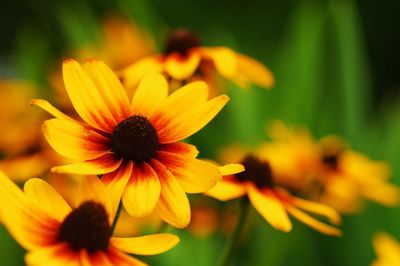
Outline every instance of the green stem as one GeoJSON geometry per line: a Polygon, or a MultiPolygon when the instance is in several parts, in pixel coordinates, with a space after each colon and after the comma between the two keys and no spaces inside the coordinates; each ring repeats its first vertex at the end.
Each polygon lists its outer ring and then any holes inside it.
{"type": "Polygon", "coordinates": [[[230,261],[231,257],[240,237],[241,236],[248,217],[250,204],[248,199],[249,198],[245,197],[241,200],[240,208],[238,216],[238,220],[235,228],[233,232],[231,237],[225,247],[220,265],[223,266],[228,266],[230,261]]]}
{"type": "Polygon", "coordinates": [[[122,209],[122,201],[120,201],[118,207],[116,214],[111,227],[111,232],[114,233],[115,229],[116,226],[122,209]]]}

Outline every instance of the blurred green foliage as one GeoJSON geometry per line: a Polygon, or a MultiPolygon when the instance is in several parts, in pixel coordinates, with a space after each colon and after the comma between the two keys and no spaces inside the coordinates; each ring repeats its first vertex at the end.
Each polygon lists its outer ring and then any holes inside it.
{"type": "MultiPolygon", "coordinates": [[[[0,75],[4,78],[17,78],[33,80],[40,88],[48,88],[47,74],[50,67],[60,67],[60,58],[86,44],[95,42],[99,37],[99,24],[103,16],[111,12],[132,16],[141,27],[151,32],[160,48],[168,29],[182,26],[198,32],[205,45],[226,45],[259,59],[271,68],[276,78],[276,85],[271,92],[254,87],[251,91],[241,90],[230,84],[231,102],[219,117],[206,128],[191,139],[198,145],[202,156],[214,157],[221,147],[238,142],[254,145],[266,139],[265,132],[266,122],[272,119],[280,119],[292,124],[306,125],[317,137],[333,133],[342,135],[359,151],[364,152],[373,158],[387,160],[393,165],[393,182],[400,184],[400,167],[397,161],[400,156],[400,110],[399,99],[396,95],[399,68],[390,69],[389,74],[381,66],[387,64],[394,66],[393,57],[399,59],[398,47],[390,29],[400,26],[398,22],[383,26],[383,36],[376,33],[377,28],[367,28],[371,31],[367,34],[365,27],[374,24],[369,18],[375,5],[367,1],[363,3],[350,0],[310,1],[250,1],[244,2],[203,0],[192,2],[177,0],[144,0],[94,1],[44,1],[40,3],[26,1],[7,3],[1,17],[1,60],[0,75]],[[383,50],[383,59],[378,56],[374,48],[383,50]]],[[[369,265],[375,256],[371,244],[372,235],[378,231],[385,230],[400,238],[400,211],[369,204],[361,214],[345,217],[343,225],[344,236],[336,239],[321,235],[301,224],[295,222],[293,233],[286,234],[275,231],[254,212],[255,225],[237,249],[232,265],[369,265]]],[[[156,265],[215,265],[222,250],[224,237],[218,234],[206,239],[198,239],[186,232],[171,230],[181,236],[181,243],[174,249],[160,256],[143,259],[156,265]]],[[[22,251],[2,228],[0,232],[0,260],[3,265],[22,265],[22,251]]],[[[389,15],[394,12],[385,7],[389,15]]],[[[399,12],[400,6],[393,4],[399,12]]]]}

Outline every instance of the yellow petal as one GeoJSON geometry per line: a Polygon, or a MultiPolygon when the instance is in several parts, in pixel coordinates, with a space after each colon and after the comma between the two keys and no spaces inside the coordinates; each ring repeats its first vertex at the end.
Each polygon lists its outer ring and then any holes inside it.
{"type": "MultiPolygon", "coordinates": [[[[112,109],[110,101],[104,93],[101,88],[96,87],[95,83],[79,63],[72,59],[64,60],[63,67],[63,76],[66,89],[70,99],[76,111],[84,121],[93,127],[106,132],[111,133],[120,120],[116,111],[117,110],[112,109]]],[[[128,108],[129,104],[125,107],[128,108]]]]}
{"type": "Polygon", "coordinates": [[[73,252],[67,243],[61,243],[63,244],[53,245],[40,249],[36,249],[28,253],[25,257],[25,261],[27,265],[34,266],[38,266],[44,264],[54,266],[81,266],[80,261],[80,256],[79,252],[73,252]]]}
{"type": "Polygon", "coordinates": [[[63,119],[51,119],[44,122],[42,129],[47,141],[49,142],[50,146],[60,154],[66,157],[75,159],[88,160],[97,158],[107,153],[109,149],[107,144],[109,139],[79,124],[63,119]]]}
{"type": "Polygon", "coordinates": [[[291,203],[296,206],[304,210],[320,215],[327,217],[331,223],[335,224],[339,224],[341,223],[341,219],[340,215],[337,211],[330,207],[319,203],[310,201],[295,197],[292,197],[292,199],[291,203]]]}
{"type": "Polygon", "coordinates": [[[138,217],[142,217],[147,215],[151,213],[155,207],[158,201],[160,196],[161,186],[157,174],[147,163],[144,162],[140,165],[134,165],[131,177],[127,185],[122,198],[124,206],[128,213],[133,216],[138,217]]]}
{"type": "Polygon", "coordinates": [[[265,220],[269,223],[275,228],[284,232],[288,232],[292,230],[292,225],[286,212],[284,206],[280,201],[273,193],[273,191],[265,191],[264,190],[262,194],[258,189],[253,186],[248,186],[248,195],[250,200],[252,204],[259,213],[263,216],[265,220]]]}
{"type": "Polygon", "coordinates": [[[107,250],[107,254],[108,258],[112,263],[112,265],[125,266],[133,266],[131,265],[138,266],[146,266],[148,265],[139,260],[120,251],[117,248],[111,247],[107,250]]]}
{"type": "Polygon", "coordinates": [[[242,54],[236,54],[238,62],[238,68],[236,77],[234,79],[240,84],[245,87],[249,86],[249,83],[253,83],[257,85],[266,88],[271,88],[274,84],[274,79],[273,75],[269,69],[265,66],[259,62],[249,57],[242,54]]]}
{"type": "Polygon", "coordinates": [[[72,121],[78,123],[80,123],[70,117],[66,115],[57,109],[47,101],[46,100],[38,99],[33,99],[30,104],[33,105],[35,105],[41,108],[46,111],[53,116],[60,119],[64,119],[70,121],[72,121]]]}
{"type": "Polygon", "coordinates": [[[56,173],[67,173],[87,175],[99,175],[109,173],[114,171],[122,164],[122,159],[116,160],[112,154],[107,153],[104,156],[91,160],[80,163],[76,163],[62,166],[52,167],[52,171],[56,173]]]}
{"type": "Polygon", "coordinates": [[[236,54],[233,50],[225,47],[214,47],[212,48],[203,48],[203,50],[202,50],[206,57],[207,57],[214,62],[215,67],[219,74],[226,78],[230,79],[234,78],[236,73],[237,73],[238,65],[236,54]]]}
{"type": "Polygon", "coordinates": [[[197,156],[199,153],[198,149],[193,145],[181,142],[177,142],[175,143],[166,144],[160,145],[160,146],[159,150],[162,151],[179,154],[189,157],[193,158],[197,157],[197,156]]]}
{"type": "Polygon", "coordinates": [[[130,116],[131,114],[129,107],[130,103],[127,95],[121,83],[115,73],[107,66],[101,61],[93,59],[85,61],[83,65],[84,68],[94,83],[100,95],[105,101],[107,105],[102,108],[102,111],[106,112],[113,116],[117,122],[122,120],[130,116]]]}
{"type": "Polygon", "coordinates": [[[287,204],[286,208],[289,213],[297,219],[305,224],[318,231],[324,234],[335,236],[339,236],[342,234],[340,230],[336,228],[323,223],[310,216],[297,208],[293,206],[287,204]]]}
{"type": "Polygon", "coordinates": [[[137,86],[139,82],[145,75],[153,73],[163,73],[163,66],[160,56],[151,56],[143,59],[133,64],[121,71],[120,75],[123,80],[124,87],[131,90],[137,86]]]}
{"type": "Polygon", "coordinates": [[[167,98],[168,94],[168,85],[166,79],[160,74],[150,74],[145,76],[140,82],[138,87],[133,97],[131,107],[133,114],[140,114],[147,117],[151,117],[151,116],[163,101],[167,98]]]}
{"type": "Polygon", "coordinates": [[[178,228],[183,228],[187,226],[190,222],[190,207],[188,199],[184,191],[178,182],[172,174],[160,163],[155,160],[151,160],[151,164],[153,168],[157,173],[161,184],[161,190],[160,199],[158,203],[156,208],[157,212],[163,220],[172,225],[178,228]]]}
{"type": "Polygon", "coordinates": [[[86,249],[82,249],[81,251],[80,249],[80,256],[81,262],[80,266],[94,266],[98,265],[105,266],[111,266],[115,265],[109,259],[105,252],[101,251],[93,252],[89,253],[86,249]]]}
{"type": "Polygon", "coordinates": [[[226,201],[241,197],[245,195],[246,194],[246,190],[244,186],[238,183],[222,180],[217,183],[218,184],[203,194],[210,196],[217,199],[221,201],[226,201]]]}
{"type": "Polygon", "coordinates": [[[0,203],[0,213],[1,221],[14,239],[23,247],[28,250],[38,248],[49,245],[53,242],[59,223],[58,221],[50,216],[29,198],[10,180],[0,171],[0,203]]]}
{"type": "Polygon", "coordinates": [[[24,191],[27,196],[34,202],[50,215],[60,222],[68,215],[71,210],[71,208],[66,202],[58,193],[55,189],[46,182],[41,179],[36,178],[32,178],[27,181],[24,186],[24,191]]]}
{"type": "Polygon", "coordinates": [[[147,255],[154,255],[162,253],[172,248],[179,242],[179,238],[177,236],[169,234],[154,234],[145,236],[129,238],[115,238],[115,237],[111,239],[111,244],[121,250],[125,252],[130,254],[147,255]]]}
{"type": "Polygon", "coordinates": [[[79,207],[83,203],[87,201],[91,201],[96,202],[102,205],[105,209],[109,217],[110,225],[114,219],[112,215],[114,212],[112,205],[111,200],[104,185],[98,177],[94,176],[86,176],[81,182],[79,186],[78,191],[76,198],[76,207],[79,207]]]}
{"type": "Polygon", "coordinates": [[[104,175],[101,179],[106,188],[111,200],[113,212],[111,214],[112,218],[115,215],[122,197],[122,195],[131,176],[133,164],[130,160],[126,165],[122,165],[115,171],[104,175]]]}
{"type": "Polygon", "coordinates": [[[392,237],[386,233],[382,232],[381,232],[377,234],[376,234],[373,239],[373,243],[374,249],[378,257],[384,257],[399,256],[399,260],[400,258],[400,252],[399,254],[400,248],[400,244],[392,237]]]}
{"type": "Polygon", "coordinates": [[[208,162],[203,161],[182,155],[173,153],[165,152],[158,152],[157,158],[164,166],[168,168],[170,172],[174,175],[176,179],[185,192],[190,193],[199,193],[204,192],[215,186],[217,182],[220,178],[219,170],[216,166],[208,162]]]}
{"type": "Polygon", "coordinates": [[[186,56],[182,56],[176,53],[170,55],[166,58],[165,65],[165,70],[168,74],[170,76],[174,79],[179,80],[187,80],[193,76],[200,63],[201,59],[200,54],[196,51],[192,51],[186,56]]]}
{"type": "Polygon", "coordinates": [[[190,136],[198,131],[210,122],[221,110],[229,100],[229,97],[225,95],[222,95],[207,102],[196,108],[192,108],[184,111],[181,114],[171,118],[170,122],[166,125],[159,131],[159,135],[160,143],[170,143],[179,141],[186,138],[190,136]]]}
{"type": "Polygon", "coordinates": [[[244,171],[245,169],[243,165],[239,164],[227,164],[225,165],[217,168],[219,169],[221,175],[224,176],[236,174],[244,171]]]}

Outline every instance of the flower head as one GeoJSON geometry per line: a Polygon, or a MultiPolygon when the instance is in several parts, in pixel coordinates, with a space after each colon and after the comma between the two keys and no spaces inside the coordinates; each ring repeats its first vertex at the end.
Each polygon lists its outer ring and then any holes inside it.
{"type": "Polygon", "coordinates": [[[190,221],[190,208],[186,193],[201,193],[213,187],[220,177],[218,168],[210,163],[196,159],[198,152],[196,147],[179,141],[197,132],[216,116],[230,98],[224,95],[208,100],[207,86],[202,82],[191,83],[168,96],[168,86],[165,78],[158,74],[146,76],[140,83],[130,104],[124,89],[115,74],[102,61],[88,60],[82,65],[71,59],[64,61],[63,70],[64,80],[67,91],[73,105],[83,122],[77,121],[60,112],[44,100],[33,100],[33,104],[39,105],[57,118],[44,122],[43,132],[50,145],[62,155],[82,162],[53,168],[53,172],[93,175],[103,175],[101,179],[111,194],[113,200],[119,202],[121,198],[125,209],[133,216],[145,216],[155,209],[162,219],[177,227],[185,227],[190,221]]]}
{"type": "Polygon", "coordinates": [[[145,255],[159,254],[175,246],[179,240],[176,236],[165,234],[152,235],[129,238],[118,238],[112,236],[112,225],[117,208],[107,196],[107,192],[102,182],[95,177],[89,177],[83,181],[78,192],[76,208],[71,208],[57,192],[43,180],[35,178],[28,180],[25,184],[23,192],[3,174],[0,172],[0,195],[2,203],[0,210],[2,221],[10,233],[20,245],[24,247],[28,252],[25,259],[28,265],[143,265],[145,264],[125,253],[145,255]]]}
{"type": "Polygon", "coordinates": [[[292,228],[292,224],[287,214],[289,214],[316,230],[329,235],[341,235],[340,230],[319,221],[305,212],[306,211],[328,218],[331,223],[336,224],[340,223],[340,217],[336,211],[324,205],[314,202],[309,201],[293,196],[285,189],[275,184],[274,170],[266,159],[252,153],[248,153],[241,159],[240,163],[245,167],[245,171],[231,175],[224,175],[222,180],[213,188],[205,194],[220,200],[225,201],[245,196],[248,197],[251,203],[267,222],[277,229],[288,233],[292,228]]]}
{"type": "Polygon", "coordinates": [[[131,65],[120,73],[127,88],[131,88],[136,86],[143,75],[148,73],[155,72],[162,73],[172,81],[185,82],[200,79],[205,80],[209,85],[211,90],[216,94],[216,83],[215,72],[223,77],[233,81],[245,88],[253,83],[263,87],[268,88],[272,86],[274,82],[271,72],[263,65],[257,61],[247,56],[237,53],[230,49],[225,47],[203,47],[197,35],[184,29],[178,29],[170,35],[166,42],[163,53],[156,55],[147,57],[131,65]]]}

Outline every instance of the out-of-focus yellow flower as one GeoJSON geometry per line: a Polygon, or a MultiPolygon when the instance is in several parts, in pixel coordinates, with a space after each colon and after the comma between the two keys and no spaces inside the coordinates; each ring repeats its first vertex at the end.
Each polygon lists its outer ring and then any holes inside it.
{"type": "Polygon", "coordinates": [[[275,120],[268,128],[267,134],[271,138],[270,142],[263,143],[258,150],[258,153],[267,159],[274,170],[275,181],[277,185],[281,185],[294,191],[303,191],[315,182],[316,174],[320,164],[319,146],[306,129],[300,128],[290,128],[281,122],[275,120]]]}
{"type": "Polygon", "coordinates": [[[374,266],[396,266],[400,265],[400,243],[393,238],[389,235],[385,233],[380,233],[375,235],[373,241],[373,246],[378,258],[370,265],[374,266]]]}
{"type": "Polygon", "coordinates": [[[41,132],[41,124],[44,119],[43,114],[32,109],[29,105],[30,99],[37,96],[37,90],[34,86],[22,81],[0,81],[0,163],[0,169],[14,180],[25,180],[28,178],[43,175],[56,161],[59,162],[59,156],[50,149],[48,145],[43,139],[41,132]]]}
{"type": "Polygon", "coordinates": [[[218,168],[214,165],[196,158],[198,153],[196,147],[179,141],[195,133],[211,121],[229,100],[225,94],[208,101],[208,88],[204,82],[194,82],[168,96],[168,84],[164,77],[159,74],[146,76],[141,82],[131,102],[116,75],[102,62],[94,59],[88,60],[82,65],[70,58],[64,62],[63,69],[65,86],[75,109],[84,122],[77,121],[59,111],[45,100],[33,100],[32,103],[46,110],[57,118],[46,121],[43,127],[44,135],[51,146],[60,154],[81,162],[52,168],[54,172],[93,175],[103,175],[101,179],[111,194],[114,201],[120,202],[121,196],[124,207],[134,217],[146,216],[155,209],[162,219],[174,226],[182,228],[190,223],[190,205],[185,193],[200,193],[212,188],[221,177],[218,168]]]}
{"type": "Polygon", "coordinates": [[[29,251],[25,258],[27,265],[145,265],[144,263],[126,254],[151,255],[165,252],[177,244],[179,240],[176,236],[168,234],[160,234],[129,238],[112,237],[112,228],[117,208],[108,197],[105,187],[97,177],[90,177],[84,180],[78,192],[76,208],[72,209],[56,191],[44,181],[36,178],[28,180],[25,184],[23,192],[3,174],[0,172],[0,196],[2,204],[0,210],[2,221],[10,233],[22,247],[29,251]]]}
{"type": "Polygon", "coordinates": [[[364,155],[356,152],[350,149],[337,137],[332,136],[325,138],[321,141],[321,147],[320,160],[322,164],[317,177],[322,189],[318,199],[343,212],[354,212],[359,210],[361,206],[363,197],[386,206],[394,206],[398,204],[400,199],[400,192],[397,187],[387,182],[390,175],[390,168],[388,164],[384,162],[371,160],[364,155]]]}
{"type": "Polygon", "coordinates": [[[147,57],[128,67],[120,73],[127,88],[136,87],[140,79],[146,74],[153,72],[163,73],[168,79],[182,83],[200,79],[204,80],[208,83],[213,94],[217,93],[215,73],[225,78],[233,81],[246,89],[252,84],[256,84],[262,87],[268,88],[272,86],[274,82],[273,76],[269,69],[256,60],[242,54],[237,53],[230,49],[225,47],[202,47],[199,38],[193,33],[183,29],[179,29],[172,33],[166,43],[164,53],[147,57]]]}
{"type": "Polygon", "coordinates": [[[290,195],[288,191],[283,188],[276,185],[274,181],[274,171],[267,160],[254,155],[255,154],[248,153],[238,162],[245,167],[245,171],[234,175],[223,175],[223,179],[213,188],[205,193],[206,194],[222,201],[225,201],[245,196],[248,197],[251,203],[267,222],[277,229],[288,233],[292,228],[292,224],[287,214],[289,214],[314,229],[325,234],[338,236],[342,233],[336,228],[321,222],[311,216],[303,211],[307,211],[327,218],[332,224],[339,224],[341,219],[338,213],[330,207],[314,202],[309,201],[290,195]]]}

